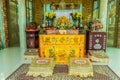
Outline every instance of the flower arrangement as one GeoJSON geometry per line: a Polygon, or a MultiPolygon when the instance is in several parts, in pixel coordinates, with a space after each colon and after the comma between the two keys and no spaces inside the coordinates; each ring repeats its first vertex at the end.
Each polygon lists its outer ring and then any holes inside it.
{"type": "Polygon", "coordinates": [[[63,27],[70,26],[70,22],[68,18],[66,16],[62,16],[58,18],[56,22],[56,25],[59,26],[63,27]]]}
{"type": "Polygon", "coordinates": [[[55,17],[56,17],[54,12],[45,12],[45,17],[47,21],[47,25],[49,28],[49,26],[53,27],[53,25],[55,17]]]}
{"type": "Polygon", "coordinates": [[[46,21],[47,20],[53,20],[55,17],[55,13],[53,12],[45,12],[46,21]]]}
{"type": "Polygon", "coordinates": [[[73,22],[75,19],[76,21],[82,18],[82,14],[79,12],[74,12],[70,14],[72,18],[73,22]]]}
{"type": "Polygon", "coordinates": [[[74,13],[70,13],[70,17],[71,16],[74,23],[73,24],[75,27],[76,25],[77,20],[79,24],[81,17],[82,19],[82,14],[79,12],[72,12],[74,13]]]}

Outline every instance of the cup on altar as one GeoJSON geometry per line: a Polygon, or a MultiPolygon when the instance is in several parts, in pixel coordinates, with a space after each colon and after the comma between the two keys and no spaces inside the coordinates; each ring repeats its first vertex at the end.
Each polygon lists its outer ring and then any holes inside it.
{"type": "Polygon", "coordinates": [[[59,30],[59,33],[62,34],[66,34],[68,32],[65,30],[59,30]]]}
{"type": "Polygon", "coordinates": [[[45,24],[42,24],[43,29],[45,26],[45,24]]]}

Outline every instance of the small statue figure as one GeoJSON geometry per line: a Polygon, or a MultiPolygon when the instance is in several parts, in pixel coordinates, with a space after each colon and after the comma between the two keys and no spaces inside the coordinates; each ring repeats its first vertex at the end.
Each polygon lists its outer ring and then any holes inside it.
{"type": "Polygon", "coordinates": [[[27,25],[27,29],[37,29],[37,23],[35,22],[31,22],[27,25]]]}
{"type": "Polygon", "coordinates": [[[93,31],[101,31],[99,30],[103,28],[103,27],[101,23],[97,20],[96,19],[93,21],[92,28],[93,26],[93,31]]]}
{"type": "Polygon", "coordinates": [[[84,24],[84,30],[88,30],[88,25],[86,24],[88,23],[84,24]]]}
{"type": "Polygon", "coordinates": [[[78,27],[80,30],[84,28],[83,27],[82,23],[79,22],[78,25],[78,27]]]}

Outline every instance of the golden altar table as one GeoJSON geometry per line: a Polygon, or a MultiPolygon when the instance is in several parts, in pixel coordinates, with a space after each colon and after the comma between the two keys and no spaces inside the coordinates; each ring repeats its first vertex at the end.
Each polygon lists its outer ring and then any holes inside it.
{"type": "Polygon", "coordinates": [[[39,38],[39,51],[40,57],[47,57],[45,58],[53,57],[56,64],[67,64],[69,60],[70,57],[83,58],[84,56],[85,39],[85,37],[83,34],[77,35],[41,35],[40,33],[39,38]]]}

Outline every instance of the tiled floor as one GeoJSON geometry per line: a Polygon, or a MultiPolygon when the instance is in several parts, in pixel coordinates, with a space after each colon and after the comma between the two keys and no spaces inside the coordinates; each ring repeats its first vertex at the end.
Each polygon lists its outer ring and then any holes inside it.
{"type": "Polygon", "coordinates": [[[107,51],[106,51],[109,55],[110,59],[109,60],[109,64],[108,64],[111,69],[112,67],[112,69],[120,78],[120,48],[107,48],[107,51]]]}
{"type": "Polygon", "coordinates": [[[1,78],[1,77],[5,78],[9,75],[23,63],[23,58],[24,50],[16,47],[12,48],[7,48],[3,50],[0,51],[0,80],[5,80],[1,78]]]}
{"type": "MultiPolygon", "coordinates": [[[[14,48],[7,48],[3,50],[0,50],[0,80],[3,80],[7,77],[16,69],[24,62],[23,55],[24,55],[25,49],[21,49],[17,47],[12,47],[14,48]]],[[[109,66],[113,69],[113,72],[114,70],[116,74],[120,76],[120,49],[114,48],[107,48],[107,53],[109,54],[110,58],[109,66]]]]}

